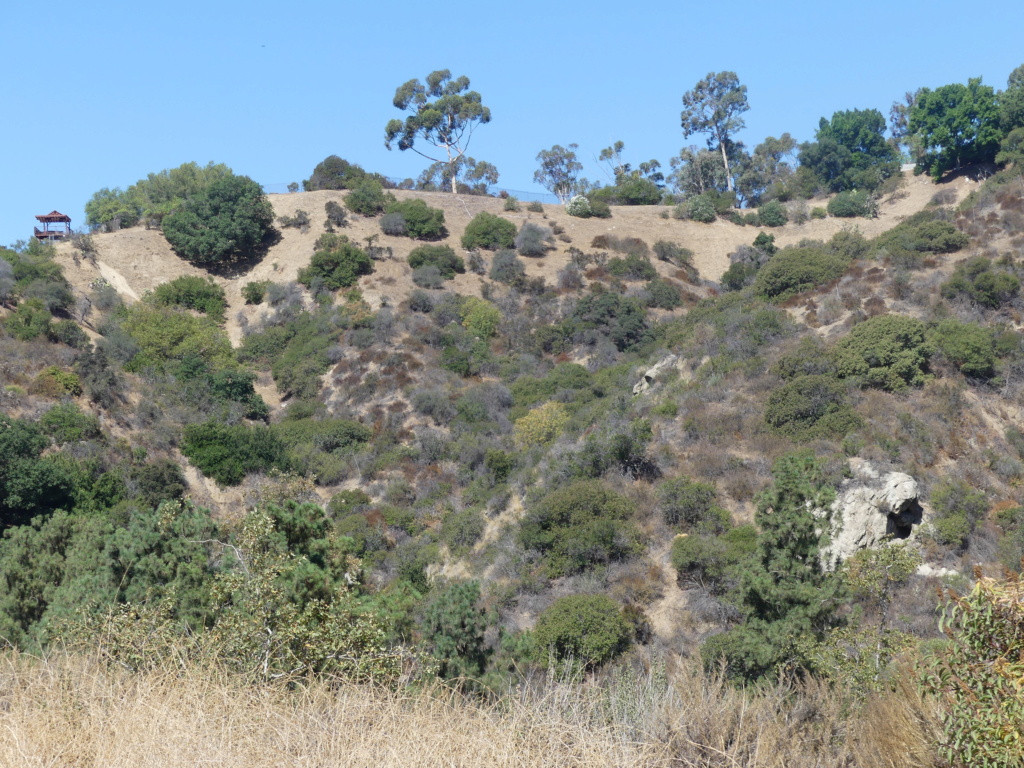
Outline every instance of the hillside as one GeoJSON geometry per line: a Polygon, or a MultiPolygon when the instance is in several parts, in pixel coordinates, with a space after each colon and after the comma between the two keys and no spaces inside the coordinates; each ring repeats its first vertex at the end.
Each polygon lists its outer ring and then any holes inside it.
{"type": "MultiPolygon", "coordinates": [[[[416,287],[407,258],[420,241],[381,234],[381,217],[351,214],[339,233],[376,253],[353,287],[330,290],[308,273],[327,205],[350,193],[321,191],[269,196],[276,218],[309,213],[309,229],[283,226],[258,261],[210,274],[175,255],[161,231],[139,227],[2,254],[11,278],[0,338],[3,425],[0,635],[21,650],[68,649],[69,656],[40,662],[12,656],[10,675],[32,680],[26,695],[0,688],[25,729],[54,676],[91,714],[75,724],[79,754],[96,754],[87,719],[129,715],[104,709],[108,697],[145,700],[176,723],[178,691],[209,707],[215,698],[241,718],[277,717],[284,742],[310,739],[308,704],[340,722],[378,717],[427,733],[451,716],[464,753],[479,752],[478,728],[498,745],[487,764],[530,764],[510,722],[527,723],[534,742],[564,745],[559,764],[875,765],[891,752],[893,722],[922,729],[896,765],[936,765],[937,699],[919,696],[913,664],[951,652],[936,625],[936,589],[982,587],[1024,556],[1024,304],[1020,292],[1024,189],[1009,170],[981,182],[957,173],[942,184],[908,173],[873,218],[817,218],[773,228],[678,220],[667,206],[613,206],[609,219],[569,217],[561,206],[507,212],[503,199],[394,190],[443,211],[448,244],[470,267],[428,289],[416,287]],[[481,212],[553,229],[553,246],[541,257],[461,249],[465,227],[481,212]],[[316,679],[300,707],[289,685],[316,679]],[[603,739],[583,748],[596,722],[609,723],[603,739]],[[525,273],[491,271],[497,258],[525,273]],[[745,692],[728,681],[761,681],[745,692]]],[[[361,740],[333,742],[322,754],[378,750],[389,732],[368,728],[361,740]]],[[[269,735],[264,743],[223,740],[225,759],[285,747],[269,735]]],[[[786,204],[792,214],[826,203],[818,199],[786,204]]]]}
{"type": "MultiPolygon", "coordinates": [[[[398,199],[419,198],[444,211],[450,236],[442,241],[461,252],[460,239],[467,223],[481,210],[500,215],[518,224],[527,221],[561,226],[572,242],[557,241],[555,249],[543,258],[526,260],[527,274],[554,283],[558,271],[568,263],[567,249],[571,245],[587,250],[594,237],[610,234],[639,238],[651,244],[660,240],[676,241],[694,252],[693,263],[702,278],[716,282],[729,265],[728,254],[741,245],[749,245],[759,229],[737,226],[722,220],[709,224],[661,218],[671,209],[665,206],[617,207],[613,219],[580,219],[565,215],[561,205],[545,205],[543,214],[526,212],[510,213],[503,211],[503,200],[486,197],[394,190],[398,199]]],[[[160,284],[183,275],[207,274],[175,255],[160,232],[136,227],[115,233],[94,235],[97,251],[95,262],[74,258],[74,249],[67,243],[57,250],[67,277],[77,291],[87,295],[91,282],[100,277],[110,282],[127,301],[134,301],[160,284]]],[[[256,311],[244,304],[240,291],[246,282],[259,280],[294,281],[300,268],[307,266],[317,237],[322,233],[323,209],[328,201],[342,202],[345,192],[320,191],[269,195],[276,216],[294,216],[299,209],[309,212],[313,223],[306,233],[291,228],[281,229],[281,241],[271,246],[262,261],[243,274],[213,279],[224,288],[229,304],[227,330],[236,344],[241,334],[236,315],[241,311],[251,318],[256,311]]],[[[877,218],[851,220],[828,218],[771,229],[779,246],[792,245],[805,238],[826,240],[843,228],[855,227],[869,238],[889,229],[907,216],[924,208],[939,188],[925,176],[914,176],[907,172],[898,193],[883,201],[877,218]]],[[[376,273],[360,281],[361,292],[372,307],[378,307],[383,295],[395,303],[405,300],[413,288],[405,258],[418,243],[408,238],[382,235],[377,217],[352,216],[344,233],[357,243],[376,235],[380,245],[393,249],[394,259],[378,264],[376,273]]],[[[480,278],[466,273],[456,277],[450,288],[463,295],[479,295],[480,278]]],[[[978,185],[962,175],[940,187],[955,192],[955,203],[978,185]]],[[[663,262],[654,262],[661,275],[671,276],[675,269],[663,262]]]]}

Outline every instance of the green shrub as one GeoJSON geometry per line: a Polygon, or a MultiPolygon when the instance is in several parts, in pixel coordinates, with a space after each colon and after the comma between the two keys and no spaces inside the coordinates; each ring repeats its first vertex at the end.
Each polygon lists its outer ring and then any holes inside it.
{"type": "Polygon", "coordinates": [[[538,619],[534,635],[536,644],[541,651],[549,650],[558,661],[571,661],[586,668],[594,668],[616,657],[628,648],[632,632],[630,624],[623,616],[619,605],[607,595],[571,595],[557,599],[538,619]]]}
{"type": "Polygon", "coordinates": [[[923,253],[950,253],[959,250],[967,245],[969,239],[965,234],[958,231],[951,223],[936,218],[939,213],[933,210],[923,210],[907,218],[896,226],[876,237],[872,243],[873,250],[879,255],[886,255],[893,264],[907,268],[919,268],[923,253]]]}
{"type": "Polygon", "coordinates": [[[882,315],[870,319],[854,327],[849,334],[837,343],[832,354],[838,376],[859,378],[864,385],[895,391],[923,384],[927,377],[928,361],[935,349],[925,340],[925,327],[922,322],[910,317],[895,315],[882,315]]]}
{"type": "Polygon", "coordinates": [[[995,358],[995,346],[992,334],[988,329],[972,323],[964,323],[951,318],[942,321],[930,331],[928,338],[950,363],[966,376],[988,378],[994,374],[995,358]]]}
{"type": "Polygon", "coordinates": [[[830,376],[822,375],[806,375],[797,377],[771,392],[765,406],[765,421],[774,429],[798,440],[808,440],[820,438],[837,439],[860,426],[860,420],[847,402],[845,386],[830,376]]]}
{"type": "Polygon", "coordinates": [[[544,206],[539,202],[533,201],[526,206],[526,210],[530,212],[539,213],[544,213],[544,206]]]}
{"type": "Polygon", "coordinates": [[[526,277],[525,266],[514,250],[506,249],[497,252],[493,257],[489,275],[491,279],[513,287],[520,287],[525,283],[526,277]]]}
{"type": "Polygon", "coordinates": [[[692,198],[688,203],[686,209],[687,218],[702,223],[711,223],[715,221],[717,217],[716,208],[714,202],[705,195],[699,195],[692,198]]]}
{"type": "Polygon", "coordinates": [[[723,594],[736,586],[739,582],[746,563],[756,552],[757,536],[756,528],[751,524],[731,529],[720,535],[697,534],[679,535],[673,541],[669,560],[677,573],[678,581],[685,586],[699,586],[714,594],[723,594]]]}
{"type": "Polygon", "coordinates": [[[810,214],[810,219],[822,219],[826,218],[828,214],[826,209],[821,207],[812,207],[810,214]]]}
{"type": "Polygon", "coordinates": [[[606,219],[611,218],[612,214],[609,204],[602,200],[596,199],[592,199],[590,202],[591,217],[606,219]]]}
{"type": "Polygon", "coordinates": [[[307,419],[289,419],[274,425],[271,429],[283,444],[291,448],[304,444],[311,444],[319,450],[327,453],[352,451],[371,439],[373,433],[369,427],[352,420],[334,418],[318,420],[306,418],[307,419]]]}
{"type": "Polygon", "coordinates": [[[331,155],[316,165],[310,179],[302,181],[304,191],[352,189],[356,184],[366,178],[367,174],[359,165],[351,163],[336,155],[331,155]]]}
{"type": "Polygon", "coordinates": [[[214,422],[185,426],[181,450],[204,475],[212,478],[222,485],[238,485],[247,473],[267,471],[272,468],[287,470],[285,445],[269,427],[238,425],[230,426],[214,422]]]}
{"type": "Polygon", "coordinates": [[[465,273],[466,269],[463,259],[457,255],[453,249],[446,245],[423,245],[414,249],[408,256],[408,264],[414,269],[429,265],[436,266],[443,279],[451,279],[457,274],[465,273]]]}
{"type": "Polygon", "coordinates": [[[783,204],[777,201],[771,201],[761,206],[758,210],[759,221],[761,226],[770,227],[777,227],[785,225],[789,220],[788,212],[783,204]]]}
{"type": "Polygon", "coordinates": [[[140,372],[150,367],[160,370],[175,370],[185,361],[202,361],[203,366],[211,370],[237,367],[236,358],[226,333],[208,317],[199,317],[174,309],[139,303],[125,310],[119,328],[135,343],[125,368],[133,372],[140,372]]]}
{"type": "Polygon", "coordinates": [[[621,352],[634,348],[649,338],[645,309],[637,299],[627,298],[612,292],[588,293],[579,300],[569,321],[569,328],[574,331],[583,332],[594,330],[606,335],[621,352]]]}
{"type": "Polygon", "coordinates": [[[592,214],[591,204],[588,198],[582,195],[576,195],[566,203],[565,208],[567,215],[582,218],[589,218],[592,214]]]}
{"type": "Polygon", "coordinates": [[[1024,720],[1024,699],[1020,694],[1020,680],[1024,675],[1024,616],[1019,597],[1024,588],[1020,576],[1007,573],[1001,580],[979,579],[969,593],[961,597],[950,591],[939,624],[950,639],[938,652],[925,659],[918,669],[924,691],[942,704],[943,735],[940,750],[944,764],[959,766],[990,766],[994,768],[1021,764],[1021,724],[1024,720]]]}
{"type": "Polygon", "coordinates": [[[380,224],[382,232],[386,235],[399,237],[408,235],[408,229],[404,215],[396,210],[388,213],[381,217],[380,224]]]}
{"type": "Polygon", "coordinates": [[[748,286],[753,284],[756,278],[758,271],[757,265],[747,262],[741,262],[737,261],[732,263],[723,275],[721,279],[721,284],[726,290],[733,291],[739,291],[748,286]]]}
{"type": "Polygon", "coordinates": [[[207,315],[218,322],[223,322],[227,303],[223,289],[214,283],[211,278],[204,278],[197,276],[185,275],[157,286],[152,295],[154,303],[161,306],[178,306],[198,311],[207,315]]]}
{"type": "Polygon", "coordinates": [[[307,231],[310,224],[310,220],[308,212],[300,209],[293,216],[281,215],[277,219],[282,228],[295,228],[299,229],[303,232],[307,231]]]}
{"type": "Polygon", "coordinates": [[[420,288],[427,289],[439,289],[443,287],[445,279],[438,267],[432,264],[428,264],[414,269],[412,273],[412,280],[414,284],[420,288]]]}
{"type": "Polygon", "coordinates": [[[409,309],[412,311],[427,314],[431,313],[434,308],[434,303],[429,293],[422,290],[415,290],[410,294],[409,301],[409,309]]]}
{"type": "Polygon", "coordinates": [[[558,363],[543,379],[526,375],[520,376],[512,383],[511,388],[514,404],[518,407],[531,406],[542,401],[564,396],[565,392],[570,392],[574,401],[585,400],[585,392],[594,386],[594,377],[581,365],[574,363],[558,363]]]}
{"type": "Polygon", "coordinates": [[[951,300],[964,296],[989,309],[996,309],[1015,298],[1020,293],[1020,283],[1017,277],[1001,270],[992,270],[992,261],[979,255],[958,265],[952,276],[940,287],[941,295],[945,298],[951,300]]]}
{"type": "Polygon", "coordinates": [[[64,344],[78,350],[87,349],[91,343],[88,336],[77,323],[69,319],[62,319],[51,323],[47,329],[47,336],[51,342],[64,344]]]}
{"type": "Polygon", "coordinates": [[[486,526],[486,522],[482,514],[477,510],[466,510],[462,512],[452,512],[445,516],[442,523],[442,539],[453,553],[463,552],[473,546],[482,536],[486,526]]]}
{"type": "Polygon", "coordinates": [[[62,403],[54,406],[40,417],[39,424],[56,444],[60,445],[87,440],[91,440],[101,437],[101,432],[98,418],[91,414],[84,413],[73,403],[62,403]]]}
{"type": "Polygon", "coordinates": [[[38,515],[50,513],[57,509],[71,509],[73,505],[72,494],[75,488],[75,480],[65,465],[52,458],[42,456],[50,441],[35,424],[0,413],[0,534],[11,527],[26,524],[38,515]]]}
{"type": "Polygon", "coordinates": [[[522,448],[530,448],[551,443],[569,423],[570,417],[563,403],[551,401],[531,410],[516,421],[514,431],[515,440],[517,445],[522,448]]]}
{"type": "Polygon", "coordinates": [[[135,500],[145,508],[154,510],[164,501],[182,499],[188,489],[186,480],[179,464],[169,459],[164,459],[129,469],[128,478],[132,486],[135,500]]]}
{"type": "Polygon", "coordinates": [[[330,311],[321,310],[316,312],[303,312],[283,325],[271,326],[260,332],[247,335],[238,353],[240,359],[269,365],[276,385],[283,396],[299,400],[312,400],[317,396],[321,383],[321,376],[332,366],[326,350],[337,343],[339,330],[345,325],[344,320],[330,311]]]}
{"type": "Polygon", "coordinates": [[[482,339],[489,339],[496,334],[501,318],[500,310],[493,304],[481,298],[470,296],[464,298],[460,305],[459,312],[463,326],[472,336],[482,339]]]}
{"type": "Polygon", "coordinates": [[[635,526],[630,520],[636,510],[633,503],[594,480],[581,480],[553,491],[534,504],[521,521],[519,541],[525,549],[537,549],[544,557],[547,574],[552,578],[581,572],[593,566],[623,559],[637,551],[639,536],[635,526]]]}
{"type": "Polygon", "coordinates": [[[843,275],[849,263],[845,258],[813,247],[784,248],[767,262],[758,272],[754,282],[754,291],[759,295],[772,300],[780,301],[802,292],[830,283],[843,275]]]}
{"type": "Polygon", "coordinates": [[[395,201],[394,196],[389,193],[385,193],[382,184],[375,179],[367,177],[356,182],[344,199],[345,206],[354,213],[366,216],[375,216],[384,212],[391,203],[395,201]]]}
{"type": "Polygon", "coordinates": [[[356,283],[359,277],[373,272],[372,261],[365,251],[349,241],[347,237],[328,233],[320,237],[315,247],[315,251],[309,266],[300,270],[297,280],[304,285],[310,288],[315,278],[319,278],[326,289],[333,290],[350,287],[356,283]]]}
{"type": "Polygon", "coordinates": [[[448,232],[445,226],[445,219],[443,210],[429,207],[423,199],[415,198],[392,202],[387,207],[385,215],[400,214],[404,222],[406,233],[409,237],[422,240],[437,240],[446,237],[448,232]]]}
{"type": "Polygon", "coordinates": [[[670,310],[677,308],[682,304],[682,298],[679,291],[671,282],[660,279],[655,279],[647,283],[644,289],[644,296],[648,307],[670,310]]]}
{"type": "Polygon", "coordinates": [[[788,381],[804,375],[826,375],[835,376],[835,364],[820,338],[814,335],[803,337],[794,352],[782,355],[772,367],[771,372],[788,381]]]}
{"type": "Polygon", "coordinates": [[[372,499],[363,491],[359,489],[342,490],[333,495],[328,503],[327,508],[330,513],[340,519],[360,512],[372,503],[372,499]]]}
{"type": "Polygon", "coordinates": [[[265,280],[263,281],[252,281],[245,284],[242,289],[242,295],[246,304],[254,305],[262,303],[266,294],[267,289],[271,281],[265,280]]]}
{"type": "Polygon", "coordinates": [[[977,525],[987,515],[990,505],[985,493],[958,479],[944,479],[932,491],[929,501],[934,514],[932,523],[935,537],[942,544],[961,551],[966,548],[967,540],[977,525]]]}
{"type": "Polygon", "coordinates": [[[510,196],[504,199],[503,210],[507,212],[520,212],[520,207],[518,199],[514,196],[510,196]]]}
{"type": "Polygon", "coordinates": [[[613,276],[628,280],[653,280],[658,277],[657,270],[646,256],[629,255],[624,258],[616,256],[609,259],[606,265],[606,269],[613,276]]]}
{"type": "Polygon", "coordinates": [[[827,203],[827,213],[832,216],[844,218],[863,217],[874,217],[877,213],[876,207],[868,192],[863,190],[850,190],[839,193],[827,203]]]}
{"type": "Polygon", "coordinates": [[[658,489],[661,513],[666,523],[672,526],[680,526],[684,531],[695,530],[705,532],[718,533],[729,526],[729,513],[717,506],[718,490],[713,484],[694,481],[684,476],[665,481],[658,489]]]}
{"type": "Polygon", "coordinates": [[[491,250],[510,249],[514,247],[517,231],[513,223],[499,216],[484,211],[476,215],[467,225],[461,242],[463,247],[467,250],[482,249],[491,250]]]}
{"type": "Polygon", "coordinates": [[[228,175],[216,180],[206,188],[186,200],[180,209],[163,218],[162,231],[170,245],[179,256],[197,265],[210,266],[239,259],[251,258],[273,231],[273,210],[259,184],[245,176],[228,175]]]}
{"type": "Polygon", "coordinates": [[[46,396],[55,397],[80,396],[83,391],[79,376],[72,372],[63,370],[56,366],[48,366],[39,373],[33,383],[33,391],[46,396]]]}
{"type": "Polygon", "coordinates": [[[553,248],[553,235],[551,229],[531,222],[524,222],[514,241],[515,247],[520,255],[535,257],[543,256],[549,249],[553,248]]]}
{"type": "Polygon", "coordinates": [[[8,332],[17,339],[27,341],[49,334],[51,314],[39,299],[28,299],[19,303],[15,311],[4,320],[4,325],[8,332]]]}
{"type": "Polygon", "coordinates": [[[693,255],[693,251],[678,244],[670,241],[661,240],[654,243],[653,249],[656,256],[659,260],[668,262],[678,267],[692,264],[693,255]]]}

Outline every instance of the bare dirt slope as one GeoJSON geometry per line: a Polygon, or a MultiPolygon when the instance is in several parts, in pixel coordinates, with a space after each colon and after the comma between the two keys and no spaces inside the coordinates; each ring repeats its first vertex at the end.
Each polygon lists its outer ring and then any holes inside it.
{"type": "MultiPolygon", "coordinates": [[[[568,248],[589,249],[594,236],[638,237],[651,245],[660,240],[671,240],[694,251],[695,264],[702,277],[716,281],[729,266],[728,254],[740,245],[751,243],[759,230],[722,221],[705,224],[662,217],[671,209],[665,206],[615,207],[612,219],[578,219],[566,215],[562,206],[544,205],[544,213],[503,211],[504,201],[495,198],[406,191],[395,191],[397,198],[422,197],[432,206],[443,209],[450,234],[445,242],[461,253],[460,239],[467,223],[479,212],[486,211],[501,215],[519,225],[528,220],[545,226],[560,225],[572,242],[557,241],[557,248],[542,259],[525,259],[529,277],[542,276],[550,283],[568,262],[568,248]]],[[[78,292],[86,296],[94,279],[105,279],[130,303],[158,285],[185,274],[207,274],[175,255],[159,231],[134,228],[94,237],[98,252],[93,259],[82,258],[68,242],[57,248],[67,276],[78,292]]],[[[246,283],[257,280],[284,282],[295,280],[300,269],[309,263],[315,241],[323,231],[325,203],[332,200],[341,202],[346,192],[319,191],[269,196],[276,215],[294,215],[299,209],[309,213],[313,225],[305,232],[286,227],[263,260],[241,275],[213,278],[224,288],[230,305],[227,329],[234,343],[241,341],[240,311],[251,319],[261,309],[246,306],[240,292],[246,283]]],[[[906,174],[902,188],[890,199],[883,201],[877,219],[821,219],[771,230],[780,246],[795,243],[805,238],[827,239],[841,229],[855,227],[871,238],[924,207],[939,188],[926,177],[906,174]]],[[[358,243],[376,235],[378,244],[393,249],[393,258],[377,262],[375,273],[362,279],[359,286],[368,302],[375,307],[386,301],[397,304],[414,288],[406,258],[418,241],[382,235],[378,219],[352,215],[344,233],[358,243]]],[[[482,277],[467,272],[448,284],[461,294],[479,294],[482,277]]],[[[941,186],[953,190],[961,200],[976,184],[965,177],[941,186]]],[[[676,269],[665,262],[654,263],[661,274],[670,276],[676,269]]]]}

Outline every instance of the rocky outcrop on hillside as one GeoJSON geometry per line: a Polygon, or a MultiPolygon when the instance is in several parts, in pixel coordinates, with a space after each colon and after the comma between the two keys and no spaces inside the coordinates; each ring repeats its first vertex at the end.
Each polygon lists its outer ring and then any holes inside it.
{"type": "Polygon", "coordinates": [[[679,358],[675,354],[670,354],[662,359],[655,365],[646,371],[633,388],[633,396],[642,394],[648,391],[654,383],[671,369],[675,368],[679,362],[679,358]]]}
{"type": "Polygon", "coordinates": [[[861,549],[878,546],[887,536],[897,539],[910,539],[923,519],[924,511],[920,503],[917,482],[908,474],[897,472],[879,473],[869,462],[851,462],[855,476],[846,482],[831,507],[832,527],[830,544],[822,553],[822,559],[827,568],[833,569],[861,549]]]}

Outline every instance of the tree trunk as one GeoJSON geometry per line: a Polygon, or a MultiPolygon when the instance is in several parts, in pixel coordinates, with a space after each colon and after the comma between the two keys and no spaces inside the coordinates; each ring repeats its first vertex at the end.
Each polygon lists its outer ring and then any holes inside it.
{"type": "Polygon", "coordinates": [[[734,187],[729,166],[725,144],[723,138],[719,137],[720,141],[720,146],[726,175],[727,185],[728,192],[734,192],[734,187]]]}

